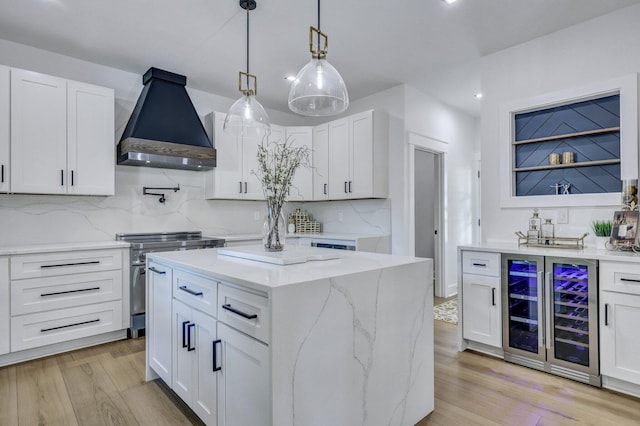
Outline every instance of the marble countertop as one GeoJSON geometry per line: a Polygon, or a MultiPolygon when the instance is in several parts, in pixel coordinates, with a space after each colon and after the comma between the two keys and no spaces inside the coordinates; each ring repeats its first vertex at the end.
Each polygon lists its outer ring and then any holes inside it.
{"type": "MultiPolygon", "coordinates": [[[[349,233],[315,233],[311,234],[305,233],[288,233],[286,238],[312,238],[325,239],[348,240],[355,240],[365,238],[381,238],[388,237],[388,235],[373,235],[349,233]]],[[[263,235],[259,234],[233,234],[231,235],[207,235],[211,237],[222,238],[229,242],[238,241],[261,240],[263,235]]]]}
{"type": "MultiPolygon", "coordinates": [[[[208,249],[172,252],[150,253],[148,259],[222,280],[228,280],[240,284],[267,291],[280,287],[334,277],[420,262],[431,261],[427,259],[372,253],[335,250],[338,259],[311,261],[304,263],[288,265],[277,265],[218,254],[218,249],[208,249]]],[[[296,251],[297,246],[285,247],[285,251],[296,251]]],[[[330,249],[315,249],[319,250],[332,250],[330,249]]]]}
{"type": "Polygon", "coordinates": [[[62,252],[82,250],[113,249],[112,248],[129,248],[129,243],[113,240],[115,241],[82,242],[59,243],[37,244],[10,246],[0,246],[0,256],[16,255],[40,253],[55,252],[62,252]]]}
{"type": "Polygon", "coordinates": [[[460,250],[474,250],[505,253],[529,255],[552,256],[559,257],[583,259],[595,259],[603,261],[614,261],[636,263],[640,261],[640,253],[636,253],[629,251],[599,249],[586,247],[582,249],[551,248],[518,246],[517,243],[499,243],[487,243],[472,245],[465,245],[457,247],[460,250]]]}

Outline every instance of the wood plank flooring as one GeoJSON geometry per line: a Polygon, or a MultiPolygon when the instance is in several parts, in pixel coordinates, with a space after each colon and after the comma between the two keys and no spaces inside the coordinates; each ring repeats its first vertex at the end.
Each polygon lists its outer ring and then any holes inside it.
{"type": "MultiPolygon", "coordinates": [[[[7,367],[0,368],[0,426],[63,425],[202,425],[198,418],[160,381],[144,383],[144,337],[106,344],[7,367]]],[[[459,354],[456,350],[457,329],[455,325],[435,321],[435,411],[417,425],[575,425],[640,425],[640,399],[634,398],[560,378],[468,351],[459,354]]]]}

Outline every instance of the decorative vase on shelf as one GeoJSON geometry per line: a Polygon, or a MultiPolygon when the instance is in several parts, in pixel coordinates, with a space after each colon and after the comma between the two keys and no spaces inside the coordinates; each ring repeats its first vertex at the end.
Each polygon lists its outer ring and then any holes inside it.
{"type": "Polygon", "coordinates": [[[267,213],[263,225],[263,245],[266,251],[272,252],[276,252],[284,250],[287,229],[287,225],[285,219],[283,205],[268,206],[267,213]]]}

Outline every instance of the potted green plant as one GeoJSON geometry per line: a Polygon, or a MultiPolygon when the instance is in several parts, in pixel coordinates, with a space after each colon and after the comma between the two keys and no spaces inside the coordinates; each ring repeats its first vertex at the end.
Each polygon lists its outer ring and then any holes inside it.
{"type": "Polygon", "coordinates": [[[598,246],[604,245],[606,249],[607,242],[608,242],[611,235],[612,227],[612,221],[608,220],[597,220],[593,221],[591,226],[594,233],[598,242],[602,241],[602,244],[598,243],[598,246]]]}

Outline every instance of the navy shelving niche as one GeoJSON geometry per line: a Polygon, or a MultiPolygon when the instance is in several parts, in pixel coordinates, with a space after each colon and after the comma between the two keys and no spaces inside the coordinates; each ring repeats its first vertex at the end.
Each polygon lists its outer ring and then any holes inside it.
{"type": "Polygon", "coordinates": [[[515,133],[513,142],[514,156],[515,196],[554,195],[565,191],[571,194],[590,194],[619,192],[621,187],[620,172],[620,95],[616,94],[545,109],[515,114],[515,133]],[[562,160],[563,152],[573,152],[573,163],[565,164],[550,164],[549,155],[557,152],[562,160]]]}

